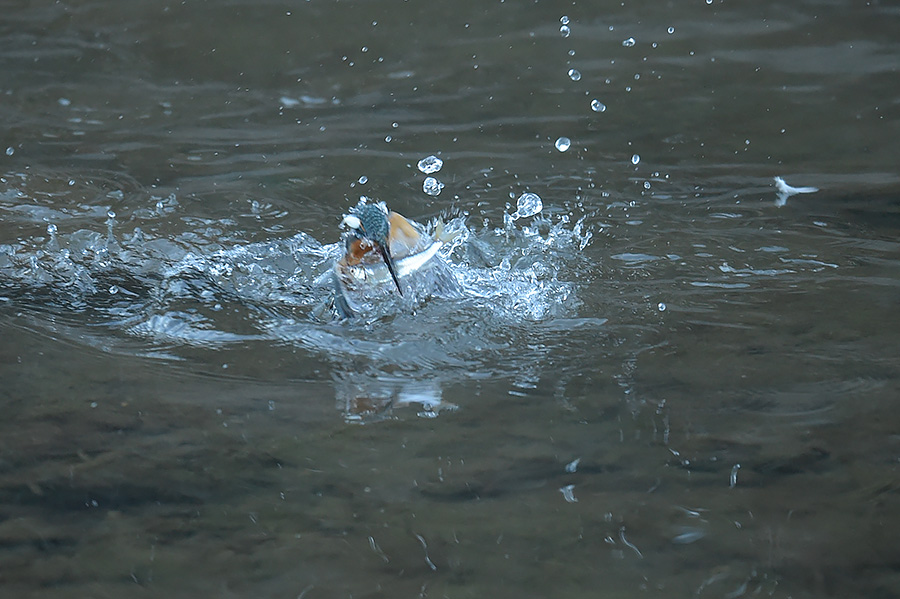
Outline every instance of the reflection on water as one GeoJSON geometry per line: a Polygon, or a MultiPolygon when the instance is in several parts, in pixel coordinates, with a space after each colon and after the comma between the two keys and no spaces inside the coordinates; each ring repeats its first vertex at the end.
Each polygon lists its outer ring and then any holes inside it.
{"type": "Polygon", "coordinates": [[[896,432],[898,255],[897,11],[886,3],[737,3],[544,5],[515,3],[226,3],[86,2],[59,4],[11,3],[0,23],[0,120],[0,311],[3,424],[0,433],[0,594],[21,597],[147,596],[471,596],[574,595],[743,597],[895,596],[898,441],[896,432]],[[439,254],[459,293],[437,293],[426,277],[409,295],[387,294],[359,319],[333,319],[330,272],[339,248],[339,222],[364,194],[446,236],[439,254]]]}

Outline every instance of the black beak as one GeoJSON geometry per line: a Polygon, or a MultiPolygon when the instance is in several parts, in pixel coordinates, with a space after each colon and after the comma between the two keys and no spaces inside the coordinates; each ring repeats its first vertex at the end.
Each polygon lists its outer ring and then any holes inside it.
{"type": "Polygon", "coordinates": [[[392,277],[401,296],[404,295],[397,275],[394,266],[393,260],[390,254],[390,252],[386,244],[379,243],[377,245],[387,267],[392,277]]]}

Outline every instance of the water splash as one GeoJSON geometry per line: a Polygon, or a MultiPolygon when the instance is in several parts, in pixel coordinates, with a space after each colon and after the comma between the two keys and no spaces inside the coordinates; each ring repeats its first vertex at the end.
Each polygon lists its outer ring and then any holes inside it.
{"type": "MultiPolygon", "coordinates": [[[[529,345],[537,325],[554,334],[553,322],[589,322],[602,327],[602,319],[578,318],[581,303],[576,272],[587,267],[582,252],[593,236],[582,215],[577,221],[566,214],[543,216],[544,204],[539,195],[527,191],[519,197],[514,215],[506,215],[500,228],[458,212],[425,223],[428,234],[440,240],[441,276],[454,284],[441,287],[433,275],[406,279],[408,293],[373,298],[360,317],[344,323],[333,320],[331,266],[342,251],[341,243],[323,243],[304,233],[249,243],[240,239],[247,233],[231,217],[195,219],[173,195],[158,197],[140,191],[115,194],[91,192],[97,204],[80,204],[76,214],[70,195],[40,205],[12,188],[0,190],[0,210],[37,226],[32,234],[0,247],[0,307],[22,314],[37,326],[53,327],[54,334],[107,351],[182,360],[206,351],[239,351],[248,348],[294,347],[327,364],[335,378],[335,390],[349,420],[360,413],[346,407],[365,403],[353,385],[342,383],[347,364],[353,364],[353,376],[366,381],[371,392],[381,380],[382,415],[401,405],[415,405],[421,417],[432,417],[449,408],[439,391],[451,373],[501,373],[497,368],[526,373],[536,358],[532,353],[513,349],[529,345]],[[428,382],[424,387],[410,386],[414,380],[428,382]]],[[[246,218],[276,218],[273,211],[258,201],[259,210],[249,210],[246,218]]],[[[69,194],[80,192],[80,182],[70,191],[66,177],[59,182],[69,194]]]]}

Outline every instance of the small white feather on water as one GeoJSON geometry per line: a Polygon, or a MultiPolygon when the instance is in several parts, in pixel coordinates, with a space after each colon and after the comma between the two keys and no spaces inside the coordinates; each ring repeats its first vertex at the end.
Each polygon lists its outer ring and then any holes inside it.
{"type": "Polygon", "coordinates": [[[799,194],[814,193],[820,190],[815,187],[792,187],[785,182],[783,178],[776,176],[774,178],[776,189],[778,190],[778,194],[775,203],[778,207],[785,205],[788,197],[799,194]]]}

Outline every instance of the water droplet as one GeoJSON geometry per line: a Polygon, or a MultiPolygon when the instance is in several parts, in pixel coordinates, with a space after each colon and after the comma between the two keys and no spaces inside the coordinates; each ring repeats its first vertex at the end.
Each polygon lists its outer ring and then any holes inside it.
{"type": "Polygon", "coordinates": [[[650,190],[649,189],[651,188],[651,184],[649,181],[645,181],[643,185],[644,189],[650,190]]]}
{"type": "Polygon", "coordinates": [[[541,198],[536,193],[526,192],[521,195],[517,201],[517,208],[516,212],[513,216],[513,220],[532,216],[541,212],[543,206],[541,198]]]}
{"type": "Polygon", "coordinates": [[[579,500],[575,497],[574,492],[575,484],[571,484],[560,488],[560,492],[563,494],[565,501],[572,503],[577,502],[579,500]]]}
{"type": "Polygon", "coordinates": [[[555,145],[556,149],[561,152],[564,152],[568,150],[571,144],[571,140],[566,137],[561,137],[556,140],[555,145]]]}
{"type": "Polygon", "coordinates": [[[108,210],[107,215],[109,219],[113,219],[116,217],[116,213],[112,210],[108,210]]]}
{"type": "Polygon", "coordinates": [[[57,226],[55,224],[51,223],[47,225],[47,233],[51,236],[56,234],[57,230],[57,226]]]}
{"type": "Polygon", "coordinates": [[[635,165],[639,164],[639,163],[641,159],[639,155],[638,154],[634,154],[631,159],[632,164],[635,165]]]}
{"type": "Polygon", "coordinates": [[[574,69],[569,69],[568,74],[569,78],[573,81],[579,81],[581,78],[581,74],[578,70],[574,69]]]}
{"type": "Polygon", "coordinates": [[[730,488],[734,488],[737,483],[737,478],[738,472],[741,467],[740,463],[736,463],[733,467],[730,476],[730,482],[729,484],[730,488]]]}
{"type": "Polygon", "coordinates": [[[68,182],[69,187],[70,186],[74,186],[76,182],[74,179],[70,179],[68,182]]]}
{"type": "Polygon", "coordinates": [[[711,4],[713,3],[713,0],[706,0],[706,4],[710,5],[711,4]]]}
{"type": "Polygon", "coordinates": [[[392,136],[388,135],[385,138],[385,142],[390,143],[392,140],[392,136]]]}
{"type": "Polygon", "coordinates": [[[427,177],[423,183],[423,191],[427,194],[431,196],[436,196],[440,194],[444,186],[444,184],[433,177],[427,177]]]}
{"type": "Polygon", "coordinates": [[[432,174],[440,171],[443,165],[443,161],[439,158],[433,155],[431,155],[419,161],[417,166],[420,171],[425,174],[432,174]]]}
{"type": "Polygon", "coordinates": [[[565,38],[569,37],[570,33],[571,33],[570,28],[566,25],[562,25],[559,29],[561,36],[565,38]]]}
{"type": "Polygon", "coordinates": [[[392,123],[392,128],[397,128],[399,127],[399,123],[395,122],[392,123]]]}
{"type": "Polygon", "coordinates": [[[6,154],[7,156],[11,156],[13,155],[15,150],[13,150],[15,149],[11,146],[6,149],[6,154]]]}
{"type": "Polygon", "coordinates": [[[72,102],[68,99],[63,97],[58,99],[58,104],[65,107],[70,105],[71,103],[72,102]]]}
{"type": "Polygon", "coordinates": [[[363,176],[365,175],[359,177],[358,182],[361,186],[362,185],[366,184],[368,180],[367,176],[363,176]]]}
{"type": "Polygon", "coordinates": [[[569,17],[566,15],[564,15],[560,17],[560,22],[561,24],[566,25],[569,23],[569,17]]]}
{"type": "Polygon", "coordinates": [[[591,102],[591,109],[595,112],[605,112],[607,108],[605,104],[594,98],[591,102]]]}
{"type": "Polygon", "coordinates": [[[112,285],[109,289],[109,291],[110,295],[114,295],[118,293],[120,291],[119,290],[118,286],[114,285],[112,285]]]}
{"type": "Polygon", "coordinates": [[[663,302],[659,302],[657,306],[658,310],[661,312],[665,311],[667,307],[665,303],[663,302]]]}
{"type": "Polygon", "coordinates": [[[668,34],[673,34],[675,30],[675,28],[670,26],[667,30],[668,34]]]}
{"type": "Polygon", "coordinates": [[[634,38],[633,37],[629,37],[622,42],[623,47],[631,47],[635,46],[636,42],[634,38]]]}

